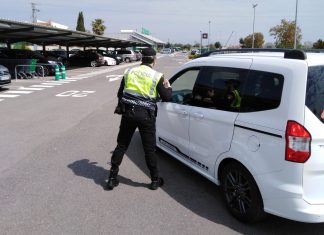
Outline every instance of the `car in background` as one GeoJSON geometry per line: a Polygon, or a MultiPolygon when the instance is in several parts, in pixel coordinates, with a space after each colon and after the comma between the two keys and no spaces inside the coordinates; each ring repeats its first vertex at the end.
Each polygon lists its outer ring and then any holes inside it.
{"type": "Polygon", "coordinates": [[[15,68],[24,72],[27,70],[31,70],[27,72],[35,73],[40,76],[44,75],[45,76],[51,75],[55,74],[55,65],[61,65],[60,61],[53,57],[46,57],[39,53],[35,51],[28,50],[16,49],[0,48],[0,57],[1,63],[8,68],[13,77],[15,73],[15,68]]]}
{"type": "Polygon", "coordinates": [[[0,87],[9,85],[11,82],[11,76],[8,69],[5,66],[1,65],[0,66],[0,87]]]}
{"type": "Polygon", "coordinates": [[[66,54],[64,55],[59,52],[58,54],[56,51],[49,51],[37,50],[37,52],[41,54],[47,58],[56,58],[54,59],[60,62],[64,65],[66,65],[67,61],[67,57],[66,54]]]}
{"type": "Polygon", "coordinates": [[[134,51],[136,55],[137,61],[140,61],[142,59],[142,55],[140,51],[134,51]]]}
{"type": "Polygon", "coordinates": [[[79,51],[69,57],[67,61],[67,64],[70,66],[74,66],[79,67],[86,66],[95,67],[104,65],[105,63],[104,57],[98,53],[94,51],[79,51]]]}
{"type": "Polygon", "coordinates": [[[133,61],[137,61],[137,58],[135,52],[132,50],[128,50],[124,49],[122,50],[117,50],[116,53],[117,56],[120,56],[124,59],[122,60],[128,63],[133,61]]]}
{"type": "Polygon", "coordinates": [[[171,54],[172,52],[171,48],[164,48],[160,50],[160,54],[171,54]]]}
{"type": "Polygon", "coordinates": [[[105,62],[104,65],[109,65],[107,66],[113,65],[117,65],[121,63],[122,62],[122,58],[119,56],[117,56],[108,51],[97,49],[99,50],[94,49],[90,49],[86,51],[92,51],[96,52],[104,57],[105,62]]]}

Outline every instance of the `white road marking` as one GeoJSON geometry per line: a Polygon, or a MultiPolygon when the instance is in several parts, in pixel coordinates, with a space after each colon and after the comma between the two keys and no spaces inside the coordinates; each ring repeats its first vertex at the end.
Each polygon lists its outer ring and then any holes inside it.
{"type": "Polygon", "coordinates": [[[4,99],[0,99],[0,103],[2,101],[4,101],[4,99]]]}
{"type": "Polygon", "coordinates": [[[54,86],[44,85],[33,85],[30,87],[43,88],[50,88],[54,86]]]}
{"type": "Polygon", "coordinates": [[[25,87],[20,87],[19,90],[31,90],[35,91],[44,90],[44,88],[39,88],[25,87]]]}
{"type": "Polygon", "coordinates": [[[61,84],[71,83],[69,82],[71,81],[45,81],[48,83],[61,84]]]}
{"type": "Polygon", "coordinates": [[[53,83],[40,83],[43,85],[51,85],[58,86],[63,84],[55,83],[57,84],[53,83]]]}
{"type": "Polygon", "coordinates": [[[80,80],[81,80],[85,78],[89,78],[87,77],[69,77],[65,79],[68,80],[73,79],[80,80]]]}
{"type": "Polygon", "coordinates": [[[10,94],[29,94],[34,92],[32,91],[19,91],[9,90],[11,91],[7,91],[3,93],[10,94]]]}
{"type": "Polygon", "coordinates": [[[19,96],[21,95],[7,95],[3,94],[5,95],[0,95],[0,98],[14,98],[19,96]]]}
{"type": "Polygon", "coordinates": [[[58,97],[75,97],[77,98],[86,97],[88,94],[95,93],[95,91],[83,91],[73,90],[69,90],[71,91],[66,91],[56,95],[58,97]]]}
{"type": "Polygon", "coordinates": [[[109,75],[105,77],[109,78],[109,82],[111,82],[119,80],[124,76],[122,75],[109,75]]]}

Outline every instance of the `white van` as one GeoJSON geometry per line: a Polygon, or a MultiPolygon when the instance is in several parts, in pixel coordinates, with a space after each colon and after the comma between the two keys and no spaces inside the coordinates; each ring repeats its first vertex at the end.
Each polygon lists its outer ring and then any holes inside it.
{"type": "Polygon", "coordinates": [[[193,60],[182,66],[170,80],[173,90],[172,102],[159,102],[157,121],[157,146],[221,187],[221,192],[227,207],[232,215],[243,222],[254,222],[263,219],[267,213],[302,222],[324,222],[324,54],[316,53],[306,53],[296,50],[287,50],[283,52],[230,53],[205,57],[193,60]]]}

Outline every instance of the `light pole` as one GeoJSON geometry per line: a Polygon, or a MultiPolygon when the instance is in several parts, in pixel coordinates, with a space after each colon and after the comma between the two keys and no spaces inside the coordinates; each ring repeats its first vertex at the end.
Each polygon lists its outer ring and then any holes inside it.
{"type": "Polygon", "coordinates": [[[297,45],[297,16],[298,4],[298,0],[296,0],[296,4],[295,19],[295,28],[294,43],[294,49],[296,49],[297,45]]]}
{"type": "Polygon", "coordinates": [[[209,27],[208,36],[208,50],[209,52],[210,43],[209,39],[210,41],[210,25],[211,21],[207,22],[209,23],[209,27]]]}
{"type": "Polygon", "coordinates": [[[254,48],[254,44],[255,38],[254,31],[255,17],[255,8],[256,8],[258,4],[252,4],[254,10],[253,23],[253,27],[252,42],[252,48],[254,48]]]}
{"type": "Polygon", "coordinates": [[[202,53],[202,32],[200,29],[200,53],[202,53]]]}

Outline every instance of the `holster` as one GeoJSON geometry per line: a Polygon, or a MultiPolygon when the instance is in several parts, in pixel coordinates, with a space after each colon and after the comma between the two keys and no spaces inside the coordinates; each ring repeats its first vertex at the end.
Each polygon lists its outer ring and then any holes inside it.
{"type": "Polygon", "coordinates": [[[119,101],[117,106],[116,107],[114,111],[115,114],[117,114],[121,115],[125,113],[125,104],[120,101],[119,101]]]}

